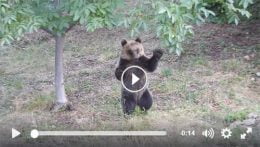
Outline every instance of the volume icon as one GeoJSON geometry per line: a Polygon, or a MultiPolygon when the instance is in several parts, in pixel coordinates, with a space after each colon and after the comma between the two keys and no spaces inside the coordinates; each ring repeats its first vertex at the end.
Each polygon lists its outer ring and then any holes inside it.
{"type": "Polygon", "coordinates": [[[213,139],[214,137],[214,132],[213,128],[209,128],[211,129],[206,129],[206,130],[202,132],[202,135],[206,137],[206,138],[210,138],[213,139]]]}

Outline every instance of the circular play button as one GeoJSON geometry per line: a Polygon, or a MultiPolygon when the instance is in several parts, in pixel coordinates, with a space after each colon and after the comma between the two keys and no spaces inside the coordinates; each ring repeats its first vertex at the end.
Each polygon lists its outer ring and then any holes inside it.
{"type": "Polygon", "coordinates": [[[123,87],[130,92],[138,92],[144,89],[147,85],[147,76],[145,70],[138,66],[131,66],[127,68],[123,71],[121,78],[121,82],[123,87]]]}

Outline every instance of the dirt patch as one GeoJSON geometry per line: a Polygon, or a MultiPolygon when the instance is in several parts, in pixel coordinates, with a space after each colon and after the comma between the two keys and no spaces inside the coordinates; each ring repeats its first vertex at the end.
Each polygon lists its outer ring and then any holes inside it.
{"type": "Polygon", "coordinates": [[[193,39],[192,38],[191,43],[188,44],[190,52],[196,52],[197,48],[201,48],[201,51],[205,54],[211,57],[212,61],[213,60],[227,59],[233,57],[238,57],[243,55],[248,54],[253,51],[248,50],[248,48],[251,48],[256,46],[260,44],[260,33],[258,28],[260,27],[260,22],[259,20],[255,20],[249,23],[243,23],[237,26],[236,25],[216,24],[205,24],[201,26],[197,27],[196,25],[195,30],[195,35],[193,39]],[[237,49],[241,49],[244,51],[237,51],[237,49]]]}

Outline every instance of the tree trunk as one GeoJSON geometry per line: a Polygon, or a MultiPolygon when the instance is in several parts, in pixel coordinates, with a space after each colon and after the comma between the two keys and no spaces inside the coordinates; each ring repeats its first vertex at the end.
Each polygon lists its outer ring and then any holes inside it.
{"type": "Polygon", "coordinates": [[[52,110],[57,111],[61,110],[59,109],[71,110],[71,106],[68,102],[65,91],[64,85],[64,81],[63,58],[63,53],[65,36],[57,36],[56,34],[55,39],[55,88],[56,98],[56,102],[52,108],[52,110]]]}
{"type": "Polygon", "coordinates": [[[64,40],[65,36],[55,36],[56,45],[55,46],[55,84],[56,98],[56,102],[60,104],[64,104],[68,102],[67,98],[66,97],[64,85],[63,64],[63,58],[64,40]]]}

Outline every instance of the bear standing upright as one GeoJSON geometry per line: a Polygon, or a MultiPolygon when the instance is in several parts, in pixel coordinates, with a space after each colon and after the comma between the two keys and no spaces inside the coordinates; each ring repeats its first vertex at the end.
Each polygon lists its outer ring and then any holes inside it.
{"type": "MultiPolygon", "coordinates": [[[[148,72],[154,72],[158,65],[158,63],[163,54],[163,51],[158,49],[153,51],[153,54],[151,58],[146,57],[142,43],[140,38],[135,39],[137,40],[127,40],[129,41],[123,40],[121,42],[122,48],[120,57],[115,71],[115,75],[118,80],[121,81],[121,78],[122,74],[126,68],[134,65],[137,66],[141,67],[143,69],[148,72]]],[[[131,92],[126,89],[122,87],[121,94],[121,104],[122,102],[123,112],[126,114],[130,114],[134,112],[136,105],[138,105],[141,109],[141,110],[145,111],[149,110],[153,103],[152,96],[147,87],[146,86],[143,90],[136,92],[131,92]]],[[[144,81],[144,75],[140,75],[140,81],[144,81]]]]}

